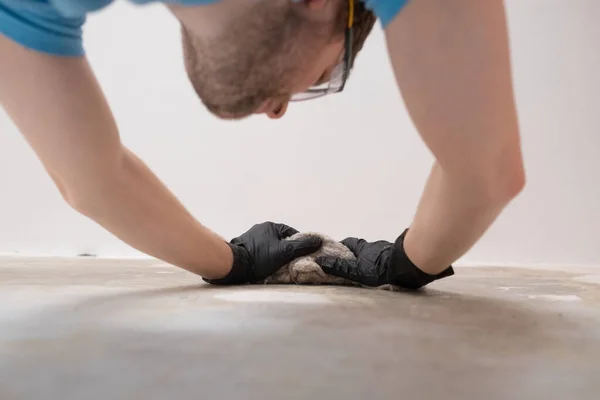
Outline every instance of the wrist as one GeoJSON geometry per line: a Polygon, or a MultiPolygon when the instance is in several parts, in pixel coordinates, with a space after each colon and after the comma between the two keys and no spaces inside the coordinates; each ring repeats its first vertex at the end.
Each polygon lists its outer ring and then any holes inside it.
{"type": "Polygon", "coordinates": [[[408,229],[406,229],[395,241],[392,252],[390,256],[389,263],[387,270],[387,280],[391,283],[407,289],[417,290],[435,281],[455,274],[452,266],[450,266],[438,274],[434,275],[429,274],[423,271],[412,262],[406,253],[404,246],[404,242],[408,229]]]}
{"type": "Polygon", "coordinates": [[[212,279],[202,278],[206,282],[215,285],[236,285],[248,283],[252,280],[251,261],[249,253],[243,245],[238,245],[230,243],[226,243],[230,248],[232,255],[232,260],[231,267],[226,276],[216,279],[212,279]]]}

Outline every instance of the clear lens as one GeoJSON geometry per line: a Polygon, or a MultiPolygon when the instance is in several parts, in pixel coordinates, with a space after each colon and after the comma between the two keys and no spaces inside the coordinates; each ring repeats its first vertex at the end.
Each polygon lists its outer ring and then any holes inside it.
{"type": "Polygon", "coordinates": [[[328,93],[332,93],[336,92],[340,90],[343,84],[343,78],[345,67],[345,63],[343,62],[338,64],[332,72],[330,79],[328,83],[328,93]]]}
{"type": "Polygon", "coordinates": [[[329,81],[319,85],[313,86],[305,92],[296,94],[292,96],[291,101],[302,101],[309,100],[327,95],[328,94],[335,93],[342,89],[343,81],[343,77],[346,63],[342,62],[337,64],[331,74],[329,81]]]}
{"type": "Polygon", "coordinates": [[[312,92],[308,91],[306,92],[298,93],[293,95],[290,100],[291,101],[293,102],[310,100],[321,97],[326,95],[328,93],[325,91],[318,91],[312,92]]]}

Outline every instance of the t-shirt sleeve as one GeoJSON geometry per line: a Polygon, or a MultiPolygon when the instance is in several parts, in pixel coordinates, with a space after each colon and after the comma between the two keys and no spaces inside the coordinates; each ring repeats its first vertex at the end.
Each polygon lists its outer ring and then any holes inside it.
{"type": "Polygon", "coordinates": [[[66,17],[62,15],[51,5],[46,2],[34,2],[14,0],[0,0],[0,33],[27,48],[49,54],[63,56],[80,56],[84,54],[82,39],[82,27],[85,21],[85,17],[66,17]]]}
{"type": "Polygon", "coordinates": [[[369,9],[377,16],[381,23],[384,29],[399,13],[409,0],[365,0],[365,6],[369,9]]]}

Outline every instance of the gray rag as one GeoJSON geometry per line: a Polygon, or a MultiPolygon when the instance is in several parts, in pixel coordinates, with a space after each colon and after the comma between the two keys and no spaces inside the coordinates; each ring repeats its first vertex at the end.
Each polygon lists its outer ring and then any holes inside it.
{"type": "MultiPolygon", "coordinates": [[[[307,256],[297,258],[285,265],[275,273],[263,281],[264,284],[301,284],[326,285],[363,286],[350,280],[326,274],[322,269],[315,261],[316,258],[323,256],[330,256],[345,259],[355,260],[356,258],[352,251],[341,243],[325,235],[317,233],[308,232],[304,233],[298,233],[287,238],[287,240],[293,240],[316,236],[322,238],[322,245],[319,250],[307,256]]],[[[395,291],[402,289],[393,285],[383,285],[376,288],[378,289],[395,291]]]]}

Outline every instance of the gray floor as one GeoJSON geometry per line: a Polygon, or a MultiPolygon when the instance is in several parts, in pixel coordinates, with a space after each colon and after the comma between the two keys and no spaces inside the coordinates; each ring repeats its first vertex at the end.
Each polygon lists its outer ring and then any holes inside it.
{"type": "Polygon", "coordinates": [[[600,269],[562,271],[488,268],[459,268],[455,277],[432,285],[421,294],[395,293],[374,290],[331,287],[259,286],[218,289],[207,286],[190,274],[157,263],[92,260],[0,259],[0,400],[27,399],[91,400],[96,399],[402,399],[600,399],[600,269]]]}

